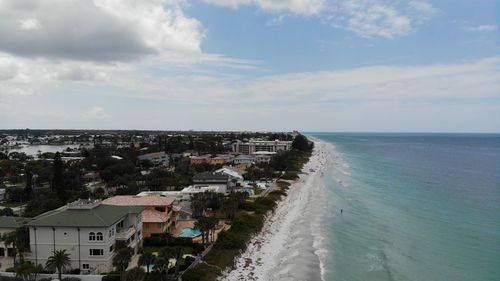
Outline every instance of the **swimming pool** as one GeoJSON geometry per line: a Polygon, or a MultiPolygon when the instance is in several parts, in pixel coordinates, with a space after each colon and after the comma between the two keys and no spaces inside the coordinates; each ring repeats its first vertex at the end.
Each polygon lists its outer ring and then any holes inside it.
{"type": "Polygon", "coordinates": [[[192,238],[197,237],[201,235],[201,231],[198,229],[191,228],[187,227],[189,228],[183,228],[179,234],[178,233],[177,237],[185,237],[192,238]]]}

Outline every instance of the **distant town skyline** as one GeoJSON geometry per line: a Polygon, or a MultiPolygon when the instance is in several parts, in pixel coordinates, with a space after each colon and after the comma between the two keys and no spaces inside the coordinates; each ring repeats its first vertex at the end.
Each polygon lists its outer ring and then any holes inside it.
{"type": "Polygon", "coordinates": [[[500,132],[500,42],[499,21],[500,1],[429,1],[417,0],[395,1],[373,0],[224,0],[68,1],[0,0],[0,129],[22,128],[39,129],[93,129],[286,131],[399,132],[500,132]]]}

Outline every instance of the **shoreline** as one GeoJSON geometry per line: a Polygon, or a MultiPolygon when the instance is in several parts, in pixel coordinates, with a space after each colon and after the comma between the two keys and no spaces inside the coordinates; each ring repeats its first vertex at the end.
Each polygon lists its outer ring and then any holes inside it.
{"type": "Polygon", "coordinates": [[[325,143],[311,138],[315,145],[313,152],[308,162],[304,165],[299,178],[290,186],[287,196],[280,201],[274,212],[267,216],[262,230],[253,237],[248,244],[247,248],[235,261],[235,267],[226,270],[218,280],[230,281],[243,280],[265,281],[270,280],[322,280],[325,272],[324,261],[327,251],[322,245],[325,240],[322,236],[321,225],[322,216],[326,207],[326,196],[321,196],[325,189],[323,181],[325,170],[328,165],[327,148],[325,143]]]}

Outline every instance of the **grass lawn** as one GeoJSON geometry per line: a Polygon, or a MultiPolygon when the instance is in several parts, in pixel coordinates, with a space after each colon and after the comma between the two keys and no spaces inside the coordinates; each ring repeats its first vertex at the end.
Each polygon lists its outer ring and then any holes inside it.
{"type": "Polygon", "coordinates": [[[18,207],[26,203],[18,202],[3,202],[5,203],[0,203],[0,206],[3,207],[7,207],[11,208],[18,207]]]}
{"type": "Polygon", "coordinates": [[[264,190],[264,189],[259,188],[255,188],[254,190],[254,194],[257,195],[261,194],[264,190]]]}

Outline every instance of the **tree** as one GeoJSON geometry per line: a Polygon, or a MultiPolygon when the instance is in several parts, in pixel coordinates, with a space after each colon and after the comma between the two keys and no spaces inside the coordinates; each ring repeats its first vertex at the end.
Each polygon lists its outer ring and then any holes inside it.
{"type": "Polygon", "coordinates": [[[134,267],[126,272],[126,281],[141,281],[144,279],[145,275],[144,270],[140,267],[134,267]]]}
{"type": "Polygon", "coordinates": [[[182,247],[177,246],[175,247],[165,247],[161,249],[160,248],[159,257],[167,262],[166,270],[168,275],[168,270],[169,260],[171,259],[175,259],[175,276],[179,275],[178,274],[180,263],[179,261],[181,260],[183,254],[183,250],[182,247]]]}
{"type": "Polygon", "coordinates": [[[155,264],[156,260],[156,256],[151,253],[147,252],[143,254],[142,254],[139,259],[138,262],[141,266],[146,266],[147,273],[149,274],[150,272],[150,267],[155,264]]]}
{"type": "Polygon", "coordinates": [[[209,240],[211,230],[213,230],[217,224],[218,219],[214,218],[201,217],[198,220],[195,224],[195,228],[199,229],[202,233],[202,242],[205,246],[208,243],[210,243],[210,238],[209,240]]]}
{"type": "Polygon", "coordinates": [[[169,259],[168,258],[164,258],[161,256],[157,258],[156,261],[154,268],[156,270],[161,272],[164,271],[166,272],[166,277],[168,274],[169,259]]]}
{"type": "Polygon", "coordinates": [[[13,209],[12,209],[8,207],[1,209],[0,212],[0,216],[14,216],[14,214],[13,209]]]}
{"type": "Polygon", "coordinates": [[[66,192],[64,186],[64,168],[62,160],[59,152],[56,152],[54,157],[53,166],[53,171],[52,186],[53,190],[55,190],[59,199],[64,203],[66,202],[67,198],[66,192]]]}
{"type": "Polygon", "coordinates": [[[233,219],[238,209],[240,202],[239,198],[235,195],[231,194],[223,201],[221,210],[222,210],[228,219],[233,219]]]}
{"type": "Polygon", "coordinates": [[[26,196],[26,200],[30,200],[33,188],[33,173],[32,173],[30,168],[29,167],[25,167],[26,182],[24,190],[26,196]]]}
{"type": "Polygon", "coordinates": [[[62,280],[62,271],[71,266],[71,263],[70,254],[66,253],[65,249],[61,250],[55,250],[53,251],[53,255],[49,257],[46,263],[46,268],[49,270],[53,271],[57,269],[58,277],[59,280],[62,280]]]}
{"type": "Polygon", "coordinates": [[[6,246],[12,245],[14,249],[14,261],[15,263],[15,258],[18,254],[21,264],[24,262],[24,252],[29,250],[29,232],[27,227],[20,227],[13,231],[5,234],[0,238],[6,246]]]}
{"type": "Polygon", "coordinates": [[[206,225],[208,229],[207,240],[209,244],[211,238],[212,242],[216,239],[214,239],[215,229],[218,223],[218,219],[217,219],[213,217],[209,217],[211,218],[207,218],[207,222],[206,225]]]}
{"type": "Polygon", "coordinates": [[[120,273],[120,280],[124,281],[124,273],[126,270],[131,260],[133,251],[132,250],[132,249],[128,247],[124,247],[124,248],[119,249],[113,259],[113,266],[115,266],[120,273]]]}
{"type": "Polygon", "coordinates": [[[312,148],[312,143],[310,143],[308,139],[303,135],[300,134],[296,136],[292,143],[292,148],[297,150],[304,151],[310,151],[312,148]]]}
{"type": "Polygon", "coordinates": [[[37,279],[37,275],[43,271],[43,269],[41,265],[35,266],[31,263],[27,262],[23,262],[22,264],[17,267],[15,267],[14,272],[16,276],[16,278],[18,278],[24,281],[34,281],[37,279]]]}

